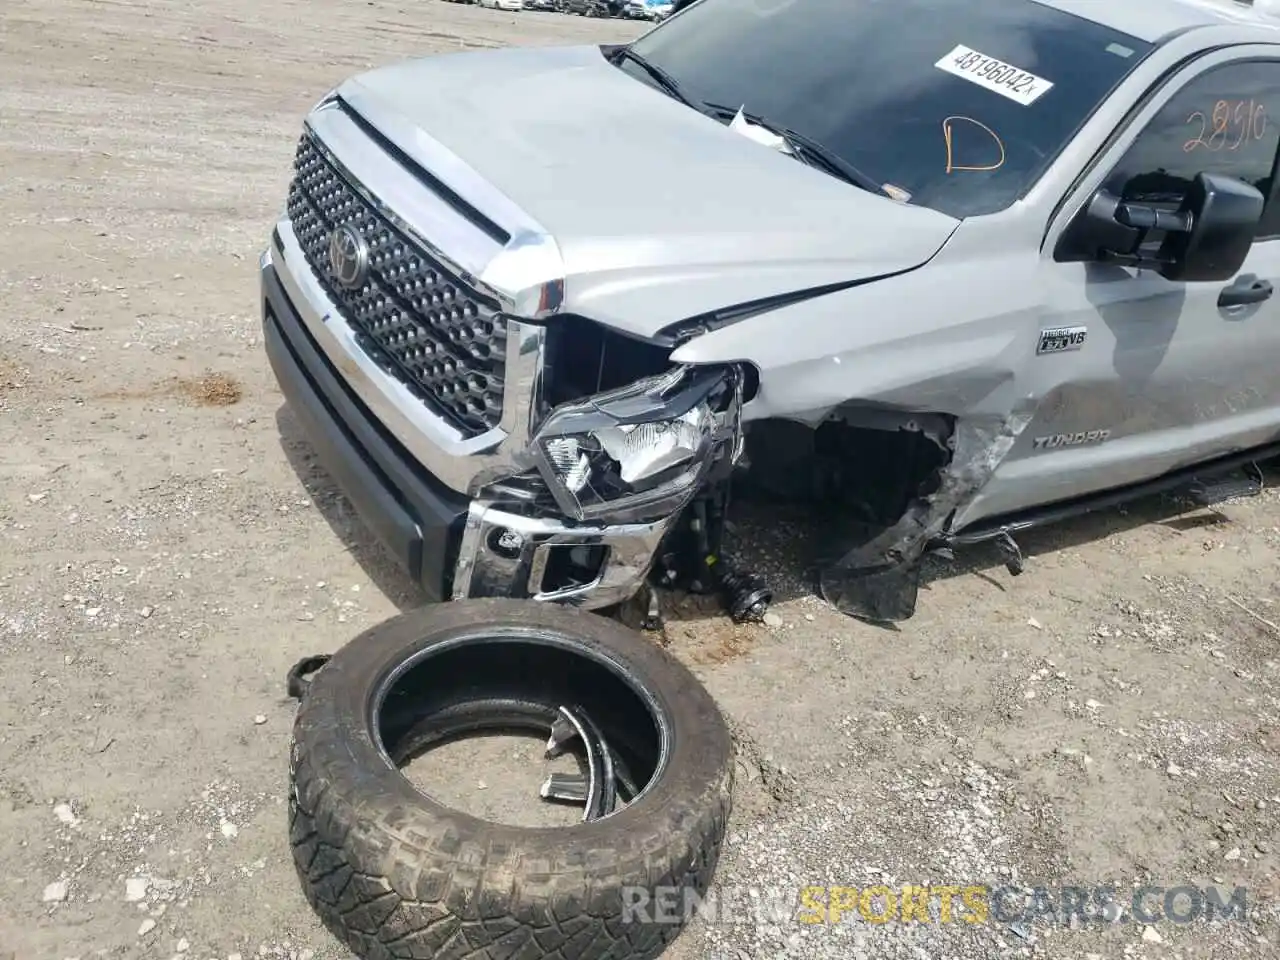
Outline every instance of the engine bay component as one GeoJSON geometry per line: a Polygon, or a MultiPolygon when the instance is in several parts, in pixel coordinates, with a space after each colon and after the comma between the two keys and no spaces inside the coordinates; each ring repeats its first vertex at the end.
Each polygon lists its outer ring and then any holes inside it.
{"type": "Polygon", "coordinates": [[[689,505],[682,524],[670,539],[666,550],[654,570],[653,579],[656,585],[668,588],[684,589],[697,594],[717,593],[731,618],[735,623],[762,622],[772,600],[772,592],[760,576],[735,570],[723,557],[723,538],[729,483],[725,480],[710,492],[696,499],[689,505]]]}

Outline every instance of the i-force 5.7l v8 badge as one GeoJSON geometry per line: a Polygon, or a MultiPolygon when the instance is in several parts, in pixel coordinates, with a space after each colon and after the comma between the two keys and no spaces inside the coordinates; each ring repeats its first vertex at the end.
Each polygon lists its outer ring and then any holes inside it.
{"type": "Polygon", "coordinates": [[[1086,341],[1087,335],[1087,327],[1083,326],[1047,328],[1041,331],[1037,349],[1037,355],[1076,350],[1080,349],[1086,341]]]}

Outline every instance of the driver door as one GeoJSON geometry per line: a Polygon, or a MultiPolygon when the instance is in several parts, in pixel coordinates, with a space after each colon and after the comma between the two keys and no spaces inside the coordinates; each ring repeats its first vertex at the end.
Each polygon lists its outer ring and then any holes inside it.
{"type": "Polygon", "coordinates": [[[1210,54],[1163,86],[1119,135],[1050,224],[1039,265],[1043,308],[1027,379],[1039,401],[1032,418],[985,492],[988,514],[1068,499],[1158,477],[1180,467],[1280,439],[1280,208],[1274,188],[1280,133],[1280,61],[1274,48],[1254,47],[1210,54]],[[1268,200],[1252,247],[1236,278],[1215,282],[1172,282],[1151,270],[1098,262],[1059,262],[1054,255],[1070,237],[1068,227],[1100,186],[1123,199],[1176,210],[1191,180],[1200,172],[1232,176],[1255,186],[1268,200]]]}

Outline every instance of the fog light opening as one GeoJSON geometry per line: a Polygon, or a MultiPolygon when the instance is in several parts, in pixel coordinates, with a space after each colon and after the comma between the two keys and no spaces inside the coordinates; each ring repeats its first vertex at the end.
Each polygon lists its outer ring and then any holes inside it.
{"type": "Polygon", "coordinates": [[[598,579],[606,561],[609,549],[606,545],[557,544],[548,546],[547,561],[541,584],[535,585],[537,592],[550,593],[591,584],[598,579]]]}

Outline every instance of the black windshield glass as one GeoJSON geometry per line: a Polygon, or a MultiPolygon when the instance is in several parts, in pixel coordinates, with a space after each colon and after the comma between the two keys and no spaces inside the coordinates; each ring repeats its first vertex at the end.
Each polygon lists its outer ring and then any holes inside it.
{"type": "MultiPolygon", "coordinates": [[[[674,79],[687,99],[737,107],[817,141],[899,197],[961,218],[1003,210],[1027,189],[1106,95],[1149,52],[1151,44],[1030,0],[702,0],[633,44],[634,51],[674,79]]],[[[647,77],[637,64],[622,61],[619,66],[641,79],[647,77]]]]}

